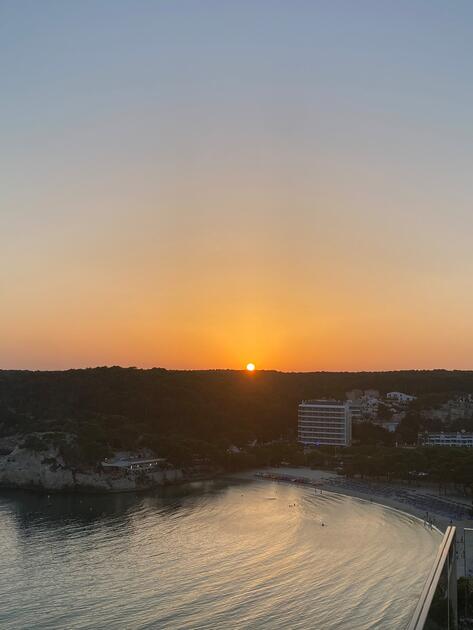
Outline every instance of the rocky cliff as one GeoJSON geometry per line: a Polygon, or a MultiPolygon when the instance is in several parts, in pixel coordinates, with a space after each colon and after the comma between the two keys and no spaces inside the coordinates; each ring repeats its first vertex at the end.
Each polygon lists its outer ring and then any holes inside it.
{"type": "Polygon", "coordinates": [[[73,469],[67,466],[58,451],[52,447],[47,450],[38,452],[16,445],[9,453],[0,456],[0,487],[33,489],[49,491],[83,491],[106,492],[121,492],[141,490],[171,483],[180,482],[183,478],[183,472],[178,469],[170,469],[147,472],[140,472],[134,473],[127,471],[122,474],[114,474],[94,469],[73,469]]]}

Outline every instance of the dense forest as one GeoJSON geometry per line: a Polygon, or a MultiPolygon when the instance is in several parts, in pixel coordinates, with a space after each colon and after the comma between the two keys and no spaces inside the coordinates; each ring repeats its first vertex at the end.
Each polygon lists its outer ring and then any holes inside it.
{"type": "MultiPolygon", "coordinates": [[[[157,368],[147,370],[131,368],[102,368],[50,372],[32,371],[0,371],[0,436],[29,435],[35,432],[48,432],[52,437],[62,434],[73,435],[82,452],[91,460],[99,458],[111,449],[132,449],[147,447],[177,460],[186,453],[216,449],[221,450],[231,444],[239,446],[254,440],[266,442],[282,439],[295,441],[297,429],[297,404],[302,399],[322,397],[344,398],[346,390],[374,388],[383,393],[394,390],[405,391],[426,399],[463,392],[473,392],[473,371],[407,371],[374,373],[285,373],[270,371],[253,372],[223,370],[201,371],[174,371],[157,368]]],[[[360,430],[362,443],[384,442],[388,445],[392,437],[378,427],[372,427],[373,431],[360,430]]],[[[418,429],[418,418],[407,418],[403,430],[414,438],[418,429]]]]}

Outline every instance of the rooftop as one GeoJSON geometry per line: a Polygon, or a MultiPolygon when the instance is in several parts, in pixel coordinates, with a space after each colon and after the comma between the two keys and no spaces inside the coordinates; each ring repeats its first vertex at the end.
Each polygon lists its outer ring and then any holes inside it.
{"type": "Polygon", "coordinates": [[[314,399],[310,399],[308,400],[303,400],[300,404],[305,405],[309,405],[330,406],[345,406],[347,403],[347,401],[334,400],[314,399]]]}
{"type": "Polygon", "coordinates": [[[107,459],[102,462],[102,466],[126,468],[136,465],[142,465],[140,466],[150,465],[154,465],[166,462],[166,458],[154,458],[125,458],[107,459]]]}

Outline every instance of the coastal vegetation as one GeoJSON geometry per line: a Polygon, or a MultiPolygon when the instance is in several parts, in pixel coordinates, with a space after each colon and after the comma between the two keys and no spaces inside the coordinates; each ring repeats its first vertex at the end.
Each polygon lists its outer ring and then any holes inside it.
{"type": "Polygon", "coordinates": [[[465,492],[470,492],[473,478],[473,453],[466,449],[417,448],[416,444],[418,431],[430,427],[421,414],[422,407],[432,405],[460,392],[473,392],[473,372],[451,371],[418,371],[371,373],[286,373],[259,371],[252,373],[225,370],[193,371],[146,370],[114,367],[54,372],[0,371],[0,438],[15,438],[17,444],[37,452],[45,451],[52,444],[69,466],[94,465],[118,450],[133,451],[147,448],[176,466],[187,467],[199,462],[227,470],[236,470],[256,466],[282,464],[322,466],[355,476],[412,482],[420,475],[436,484],[455,484],[465,492]],[[325,447],[306,453],[296,444],[298,402],[303,399],[322,397],[343,397],[348,389],[375,387],[381,392],[396,390],[409,391],[418,397],[394,434],[368,423],[353,426],[353,447],[339,451],[325,447]],[[413,448],[393,448],[396,444],[413,448]]]}

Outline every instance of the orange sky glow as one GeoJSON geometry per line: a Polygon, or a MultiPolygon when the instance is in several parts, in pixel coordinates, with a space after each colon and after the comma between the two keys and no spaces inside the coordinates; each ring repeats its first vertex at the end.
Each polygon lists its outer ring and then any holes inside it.
{"type": "Polygon", "coordinates": [[[121,6],[51,7],[47,19],[33,6],[29,15],[10,2],[0,57],[3,90],[0,233],[0,368],[58,369],[103,365],[179,368],[244,368],[250,360],[259,368],[288,371],[435,368],[473,368],[473,313],[471,234],[473,229],[472,126],[473,87],[470,80],[471,37],[457,35],[470,22],[433,7],[427,22],[390,6],[346,6],[342,16],[334,5],[276,3],[269,17],[261,5],[205,3],[198,10],[190,4],[152,3],[136,12],[121,6]]]}

